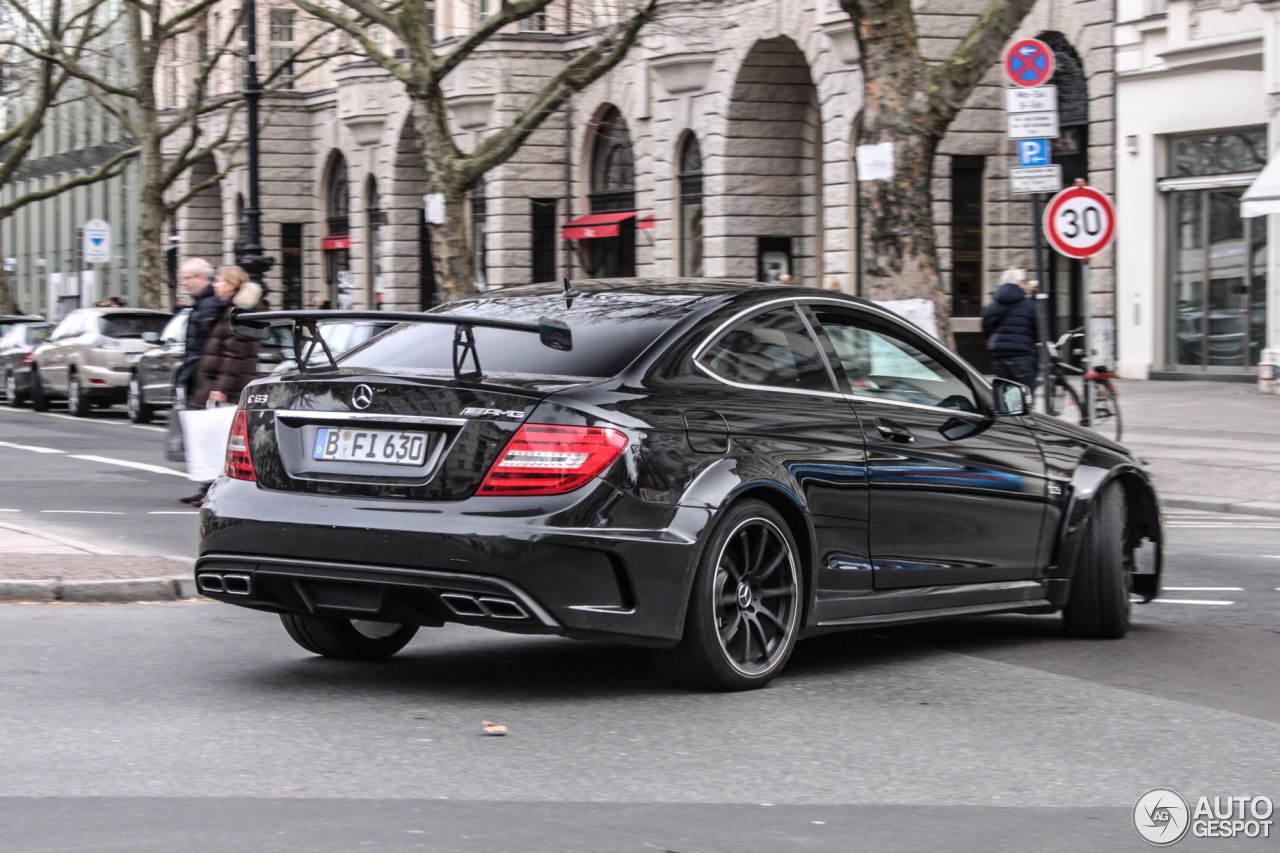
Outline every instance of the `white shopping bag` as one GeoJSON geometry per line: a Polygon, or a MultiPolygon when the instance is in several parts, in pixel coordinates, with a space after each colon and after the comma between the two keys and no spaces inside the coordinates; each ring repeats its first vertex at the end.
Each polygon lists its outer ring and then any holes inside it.
{"type": "Polygon", "coordinates": [[[187,473],[190,480],[203,483],[216,479],[223,471],[229,434],[237,408],[233,405],[201,410],[182,410],[178,413],[182,428],[185,447],[187,473]]]}

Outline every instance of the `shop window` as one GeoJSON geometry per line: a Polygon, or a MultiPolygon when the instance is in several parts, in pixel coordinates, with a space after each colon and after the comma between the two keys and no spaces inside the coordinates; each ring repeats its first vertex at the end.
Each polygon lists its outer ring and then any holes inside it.
{"type": "Polygon", "coordinates": [[[531,282],[547,282],[556,280],[556,221],[557,199],[532,199],[531,204],[531,259],[532,265],[531,282]]]}

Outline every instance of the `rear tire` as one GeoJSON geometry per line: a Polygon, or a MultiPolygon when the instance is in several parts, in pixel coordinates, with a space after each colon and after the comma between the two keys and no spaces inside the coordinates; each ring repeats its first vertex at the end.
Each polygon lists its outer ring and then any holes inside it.
{"type": "Polygon", "coordinates": [[[32,368],[31,385],[31,398],[33,410],[37,412],[46,412],[49,408],[49,402],[44,392],[43,386],[38,369],[33,364],[32,368]]]}
{"type": "Polygon", "coordinates": [[[145,403],[140,384],[136,375],[132,375],[128,383],[126,405],[130,421],[135,424],[146,424],[151,421],[154,409],[145,403]]]}
{"type": "Polygon", "coordinates": [[[18,392],[16,384],[16,377],[10,369],[5,375],[5,382],[6,402],[9,407],[14,408],[19,408],[23,406],[25,401],[25,396],[18,392]]]}
{"type": "Polygon", "coordinates": [[[346,619],[297,614],[281,614],[280,618],[291,638],[303,648],[315,654],[345,660],[373,661],[386,659],[398,652],[413,638],[419,627],[415,625],[394,626],[389,623],[375,623],[346,619]]]}
{"type": "Polygon", "coordinates": [[[729,691],[756,689],[766,686],[786,665],[799,632],[803,596],[799,552],[787,524],[776,510],[761,501],[748,499],[732,506],[717,523],[701,558],[694,580],[682,640],[675,648],[652,653],[656,665],[665,676],[679,683],[706,689],[729,691]]]}
{"type": "Polygon", "coordinates": [[[77,372],[73,371],[69,375],[67,394],[67,406],[70,413],[77,417],[88,417],[91,411],[91,400],[84,392],[77,372]]]}
{"type": "Polygon", "coordinates": [[[1105,486],[1097,499],[1082,534],[1068,600],[1063,612],[1064,627],[1067,633],[1076,637],[1098,639],[1116,639],[1124,637],[1130,625],[1132,580],[1130,555],[1126,553],[1127,510],[1123,486],[1114,482],[1105,486]]]}

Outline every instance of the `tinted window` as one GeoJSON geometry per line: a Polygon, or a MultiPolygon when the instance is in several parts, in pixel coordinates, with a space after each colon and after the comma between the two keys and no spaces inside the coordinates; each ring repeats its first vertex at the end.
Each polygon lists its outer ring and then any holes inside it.
{"type": "Polygon", "coordinates": [[[19,328],[18,333],[21,337],[14,343],[25,343],[29,345],[36,345],[45,342],[49,337],[53,328],[50,324],[33,324],[24,326],[19,328]]]}
{"type": "Polygon", "coordinates": [[[972,390],[964,380],[931,356],[899,336],[843,315],[819,314],[823,327],[834,348],[854,394],[860,396],[948,408],[971,412],[978,411],[972,390]]]}
{"type": "Polygon", "coordinates": [[[721,336],[699,358],[700,363],[717,376],[732,382],[797,390],[834,391],[828,372],[811,335],[793,307],[771,310],[747,319],[721,336]]]}
{"type": "Polygon", "coordinates": [[[110,314],[101,316],[98,321],[99,332],[105,336],[115,338],[140,338],[144,332],[153,332],[160,334],[171,319],[164,314],[110,314]]]}

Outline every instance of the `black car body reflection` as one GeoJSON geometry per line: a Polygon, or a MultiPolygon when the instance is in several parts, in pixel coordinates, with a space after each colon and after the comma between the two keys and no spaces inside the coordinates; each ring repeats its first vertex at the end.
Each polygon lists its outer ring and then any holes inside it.
{"type": "MultiPolygon", "coordinates": [[[[515,287],[442,306],[431,313],[537,323],[548,316],[572,330],[571,351],[543,347],[536,336],[478,326],[474,330],[479,374],[458,378],[451,368],[451,324],[404,324],[338,359],[337,366],[259,380],[245,391],[228,465],[236,474],[218,480],[202,513],[198,580],[207,595],[260,610],[404,625],[438,625],[446,621],[669,647],[681,640],[697,566],[719,519],[744,499],[767,504],[783,520],[799,551],[799,635],[908,620],[994,612],[1050,612],[1066,604],[1082,529],[1096,497],[1108,483],[1123,483],[1127,510],[1126,554],[1147,544],[1158,553],[1162,520],[1147,474],[1127,450],[1086,430],[1033,414],[996,415],[990,384],[921,331],[871,303],[824,291],[712,281],[580,281],[571,308],[557,286],[515,287]],[[377,431],[425,434],[422,463],[406,466],[392,438],[357,457],[318,458],[328,437],[377,431]],[[570,489],[558,479],[567,465],[603,466],[570,489]]],[[[1159,592],[1159,559],[1131,579],[1133,592],[1149,600],[1159,592]]]]}

